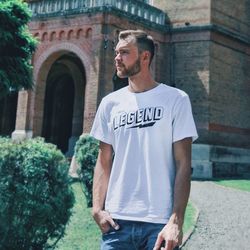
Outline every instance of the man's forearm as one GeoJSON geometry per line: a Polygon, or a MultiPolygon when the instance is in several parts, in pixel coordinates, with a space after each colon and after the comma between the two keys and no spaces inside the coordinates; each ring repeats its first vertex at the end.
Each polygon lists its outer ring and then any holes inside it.
{"type": "Polygon", "coordinates": [[[103,233],[107,232],[111,225],[115,230],[119,229],[119,226],[115,222],[110,215],[108,211],[104,211],[104,205],[110,176],[112,163],[112,152],[113,154],[112,146],[103,142],[100,142],[99,152],[97,161],[94,173],[93,190],[93,205],[92,214],[94,219],[100,228],[103,233]]]}
{"type": "Polygon", "coordinates": [[[110,173],[109,172],[104,170],[102,166],[100,166],[100,162],[99,164],[98,162],[94,172],[93,189],[93,211],[92,209],[93,214],[98,213],[99,211],[104,209],[104,204],[106,196],[108,185],[110,173]]]}
{"type": "Polygon", "coordinates": [[[113,153],[111,145],[101,142],[100,141],[99,152],[94,172],[93,185],[93,211],[92,209],[93,215],[104,209],[104,204],[108,187],[108,184],[110,176],[112,161],[112,153],[113,153]]]}
{"type": "Polygon", "coordinates": [[[177,224],[181,227],[182,227],[184,218],[185,211],[187,204],[190,192],[191,169],[191,145],[192,141],[191,138],[186,138],[174,144],[174,150],[176,170],[176,175],[174,189],[174,197],[173,212],[173,216],[177,222],[177,224]]]}
{"type": "Polygon", "coordinates": [[[181,228],[183,224],[185,211],[187,204],[190,192],[190,166],[184,166],[179,168],[178,169],[176,175],[174,190],[174,197],[173,214],[173,218],[181,228]]]}
{"type": "Polygon", "coordinates": [[[176,152],[180,152],[176,154],[176,175],[174,189],[174,197],[173,212],[166,225],[159,234],[155,244],[154,250],[162,249],[161,244],[165,241],[165,249],[174,249],[174,247],[182,245],[182,240],[183,234],[182,230],[184,218],[185,209],[187,204],[188,199],[190,190],[190,164],[188,164],[189,161],[189,157],[187,157],[187,162],[183,156],[182,144],[178,143],[175,148],[176,148],[176,152]],[[179,161],[180,157],[182,159],[179,161]]]}

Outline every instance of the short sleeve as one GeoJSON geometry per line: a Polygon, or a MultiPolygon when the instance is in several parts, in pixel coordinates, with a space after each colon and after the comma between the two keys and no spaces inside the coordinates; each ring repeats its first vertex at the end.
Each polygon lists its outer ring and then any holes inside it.
{"type": "Polygon", "coordinates": [[[96,139],[100,141],[104,142],[111,145],[112,143],[112,138],[110,122],[109,121],[110,119],[108,118],[110,114],[107,112],[106,105],[104,100],[102,100],[98,108],[94,121],[90,134],[92,136],[96,139]]]}
{"type": "Polygon", "coordinates": [[[173,142],[175,142],[183,139],[188,137],[192,137],[192,140],[195,141],[198,137],[198,136],[197,132],[192,113],[192,110],[190,101],[188,95],[185,95],[181,97],[181,98],[176,104],[174,108],[173,123],[173,142]]]}

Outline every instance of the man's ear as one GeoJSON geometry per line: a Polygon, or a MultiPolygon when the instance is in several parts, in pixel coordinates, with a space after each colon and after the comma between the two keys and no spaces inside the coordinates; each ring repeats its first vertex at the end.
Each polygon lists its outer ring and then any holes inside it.
{"type": "Polygon", "coordinates": [[[142,54],[142,58],[143,62],[149,63],[150,61],[150,56],[151,56],[149,51],[143,51],[142,54]]]}

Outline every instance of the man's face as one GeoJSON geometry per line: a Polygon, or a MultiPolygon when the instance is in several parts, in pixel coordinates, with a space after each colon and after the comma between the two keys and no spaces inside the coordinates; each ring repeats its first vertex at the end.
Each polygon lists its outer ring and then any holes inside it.
{"type": "Polygon", "coordinates": [[[125,40],[120,40],[116,47],[116,52],[115,63],[117,71],[117,75],[121,78],[130,77],[135,75],[140,72],[141,68],[140,59],[138,49],[134,42],[125,40]]]}

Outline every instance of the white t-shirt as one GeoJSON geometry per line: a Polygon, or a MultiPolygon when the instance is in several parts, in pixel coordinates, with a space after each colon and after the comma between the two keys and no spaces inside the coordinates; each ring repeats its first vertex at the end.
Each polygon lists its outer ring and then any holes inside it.
{"type": "Polygon", "coordinates": [[[140,93],[133,93],[129,91],[128,87],[123,88],[104,97],[98,109],[92,129],[90,134],[97,139],[104,142],[112,145],[114,152],[114,158],[105,203],[105,209],[108,210],[113,218],[118,219],[159,223],[166,223],[171,215],[173,203],[173,190],[175,178],[175,167],[173,155],[172,144],[177,141],[189,137],[197,138],[197,133],[192,114],[191,106],[188,95],[184,92],[175,88],[160,83],[158,86],[148,91],[140,93]]]}

